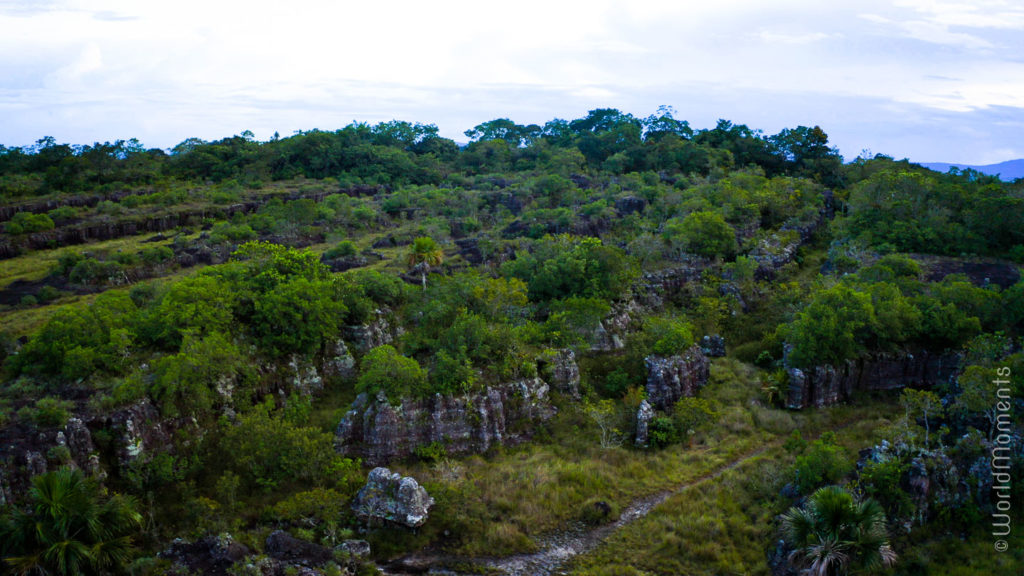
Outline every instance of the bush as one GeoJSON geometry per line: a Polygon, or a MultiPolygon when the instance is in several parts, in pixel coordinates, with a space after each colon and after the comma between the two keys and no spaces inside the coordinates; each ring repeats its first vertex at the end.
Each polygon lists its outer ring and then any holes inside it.
{"type": "Polygon", "coordinates": [[[324,253],[324,257],[328,259],[333,259],[346,257],[350,257],[356,255],[358,250],[356,244],[350,240],[344,240],[329,249],[324,253]]]}
{"type": "Polygon", "coordinates": [[[71,415],[70,411],[74,408],[74,404],[70,401],[60,399],[53,397],[46,397],[37,401],[31,413],[31,417],[36,426],[43,428],[58,428],[64,426],[71,415]]]}
{"type": "Polygon", "coordinates": [[[391,345],[383,345],[370,350],[362,359],[361,374],[357,383],[357,391],[372,396],[382,391],[393,404],[400,402],[403,397],[418,396],[428,393],[426,373],[414,359],[403,356],[391,345]]]}
{"type": "Polygon", "coordinates": [[[796,484],[801,493],[807,494],[816,488],[824,485],[837,483],[854,469],[853,463],[849,458],[843,448],[835,443],[834,433],[828,431],[818,439],[811,443],[805,452],[797,457],[795,467],[796,484]]]}

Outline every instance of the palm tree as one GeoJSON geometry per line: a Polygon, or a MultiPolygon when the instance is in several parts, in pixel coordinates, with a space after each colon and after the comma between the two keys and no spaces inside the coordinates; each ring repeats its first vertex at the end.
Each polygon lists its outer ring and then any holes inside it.
{"type": "Polygon", "coordinates": [[[795,549],[790,556],[790,561],[796,565],[805,567],[804,573],[814,576],[843,576],[853,570],[872,570],[893,565],[897,556],[888,543],[885,514],[881,506],[871,498],[857,502],[849,492],[838,486],[820,488],[809,499],[804,508],[791,508],[782,518],[782,528],[789,542],[795,549]]]}
{"type": "Polygon", "coordinates": [[[413,241],[408,254],[408,264],[411,270],[419,270],[424,291],[426,288],[426,279],[431,267],[440,265],[443,261],[444,256],[443,251],[439,245],[431,237],[418,237],[413,241]]]}
{"type": "Polygon", "coordinates": [[[132,535],[141,526],[142,516],[137,512],[135,499],[119,495],[105,497],[97,483],[84,477],[81,471],[64,468],[34,477],[29,495],[33,505],[29,511],[16,510],[4,518],[0,533],[3,543],[4,561],[14,574],[23,575],[44,574],[74,575],[85,574],[101,574],[116,571],[129,561],[132,551],[132,535]]]}

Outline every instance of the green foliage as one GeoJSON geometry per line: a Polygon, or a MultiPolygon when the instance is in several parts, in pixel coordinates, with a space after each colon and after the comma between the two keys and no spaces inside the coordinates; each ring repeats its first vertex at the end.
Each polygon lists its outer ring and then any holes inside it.
{"type": "Polygon", "coordinates": [[[5,233],[12,235],[16,235],[40,232],[53,229],[55,225],[53,220],[46,214],[35,214],[25,211],[21,211],[15,213],[8,222],[5,223],[5,233]]]}
{"type": "Polygon", "coordinates": [[[9,569],[19,574],[55,574],[59,575],[96,574],[118,572],[126,566],[134,551],[133,538],[141,526],[142,517],[136,510],[138,505],[132,498],[119,495],[107,496],[96,482],[86,479],[81,471],[64,468],[33,478],[29,496],[31,506],[28,511],[15,510],[4,516],[0,531],[0,550],[9,569]]]}
{"type": "Polygon", "coordinates": [[[272,412],[273,401],[269,400],[239,418],[237,424],[223,423],[221,431],[220,449],[228,468],[238,474],[249,488],[261,487],[269,491],[286,482],[301,481],[324,487],[337,483],[346,484],[358,471],[358,463],[340,457],[333,448],[333,435],[312,427],[302,426],[272,412]]]}
{"type": "Polygon", "coordinates": [[[805,494],[822,485],[836,483],[848,474],[853,471],[854,466],[843,448],[835,443],[834,434],[826,433],[810,444],[804,453],[797,456],[795,467],[795,482],[798,489],[805,494]]]}
{"type": "MultiPolygon", "coordinates": [[[[161,358],[153,364],[153,382],[151,393],[165,415],[200,417],[210,414],[218,400],[218,387],[238,395],[233,401],[240,405],[247,396],[243,376],[248,370],[248,361],[233,343],[220,333],[213,333],[203,336],[188,334],[182,345],[181,352],[161,358]]],[[[222,402],[229,403],[228,398],[222,398],[222,402]]]]}
{"type": "Polygon", "coordinates": [[[36,426],[44,428],[59,428],[64,426],[69,418],[74,405],[71,401],[63,400],[59,398],[51,397],[45,397],[38,400],[35,404],[34,408],[31,412],[31,417],[36,426]]]}
{"type": "Polygon", "coordinates": [[[680,354],[694,345],[694,341],[692,324],[683,319],[677,318],[651,317],[644,322],[644,334],[652,344],[651,351],[655,354],[663,356],[670,356],[680,354]]]}
{"type": "Polygon", "coordinates": [[[838,285],[818,293],[810,304],[798,314],[793,322],[783,328],[784,338],[794,347],[788,359],[793,366],[804,367],[819,364],[836,364],[856,356],[863,348],[863,334],[874,322],[874,309],[869,295],[854,290],[844,285],[838,285]]]}
{"type": "Polygon", "coordinates": [[[690,437],[716,422],[719,417],[719,413],[707,399],[695,397],[683,397],[674,405],[672,417],[676,427],[682,437],[690,437]]]}
{"type": "Polygon", "coordinates": [[[349,257],[356,255],[358,251],[356,244],[350,240],[342,240],[325,252],[323,257],[330,259],[349,257]]]}
{"type": "Polygon", "coordinates": [[[690,214],[681,220],[674,220],[666,223],[665,230],[666,238],[670,243],[679,245],[687,252],[706,257],[718,257],[727,258],[733,255],[737,248],[737,243],[734,229],[728,224],[719,212],[699,211],[690,214]]]}
{"type": "Polygon", "coordinates": [[[320,348],[322,343],[336,338],[340,326],[338,321],[346,312],[344,305],[333,298],[333,285],[325,281],[311,281],[299,276],[279,284],[256,300],[252,323],[254,334],[265,349],[278,356],[294,353],[311,354],[320,348]]]}
{"type": "Polygon", "coordinates": [[[605,245],[597,238],[580,238],[567,235],[546,236],[535,243],[530,253],[517,253],[516,259],[503,265],[502,274],[519,278],[526,282],[531,300],[544,301],[575,296],[609,299],[621,293],[637,273],[634,262],[619,249],[605,245]]]}
{"type": "Polygon", "coordinates": [[[796,548],[794,555],[798,565],[806,566],[810,573],[843,575],[865,569],[870,570],[891,566],[897,558],[888,541],[885,515],[881,506],[870,498],[859,502],[843,488],[831,486],[818,489],[809,499],[804,508],[791,508],[782,518],[782,528],[790,544],[796,548]]]}
{"type": "Polygon", "coordinates": [[[357,384],[357,392],[365,393],[372,397],[382,391],[392,403],[399,403],[402,398],[418,396],[428,393],[426,373],[414,359],[403,356],[391,345],[382,345],[371,350],[362,358],[361,371],[357,384]]]}

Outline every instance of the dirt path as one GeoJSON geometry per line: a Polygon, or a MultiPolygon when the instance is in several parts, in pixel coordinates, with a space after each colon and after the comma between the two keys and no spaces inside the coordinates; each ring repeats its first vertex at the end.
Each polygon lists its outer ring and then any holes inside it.
{"type": "Polygon", "coordinates": [[[781,445],[781,441],[774,441],[690,482],[634,501],[622,511],[618,520],[606,525],[589,529],[581,525],[543,537],[538,541],[539,551],[499,558],[485,558],[469,559],[451,556],[435,555],[428,556],[413,554],[382,568],[382,574],[398,574],[420,573],[458,575],[455,571],[434,567],[445,565],[470,564],[513,576],[545,576],[560,574],[559,570],[566,562],[574,557],[591,551],[616,531],[641,518],[671,497],[710,481],[775,447],[781,445]]]}

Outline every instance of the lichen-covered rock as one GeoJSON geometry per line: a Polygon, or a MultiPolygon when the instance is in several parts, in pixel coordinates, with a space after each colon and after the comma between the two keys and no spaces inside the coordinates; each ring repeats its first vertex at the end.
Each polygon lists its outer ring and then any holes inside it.
{"type": "Polygon", "coordinates": [[[638,447],[646,447],[648,444],[650,422],[655,418],[655,411],[645,398],[641,401],[636,418],[636,432],[635,445],[638,447]]]}
{"type": "Polygon", "coordinates": [[[190,573],[210,575],[227,575],[229,570],[235,563],[244,559],[250,552],[248,548],[234,540],[230,534],[225,533],[215,537],[210,536],[191,543],[177,538],[168,549],[160,553],[159,557],[169,560],[176,566],[182,567],[190,573]]]}
{"type": "Polygon", "coordinates": [[[561,349],[537,359],[542,373],[555,389],[574,398],[579,398],[580,373],[574,352],[570,349],[561,349]]]}
{"type": "Polygon", "coordinates": [[[709,357],[724,357],[726,354],[726,350],[725,339],[721,336],[716,334],[714,335],[706,335],[702,338],[700,346],[703,354],[709,357]]]}
{"type": "Polygon", "coordinates": [[[789,383],[786,405],[791,409],[828,406],[847,400],[857,391],[886,390],[902,388],[911,385],[929,387],[946,382],[957,373],[961,357],[956,353],[936,354],[923,351],[918,353],[888,356],[880,355],[847,361],[837,366],[823,365],[805,369],[787,368],[789,383]]]}
{"type": "Polygon", "coordinates": [[[589,339],[591,351],[597,351],[606,352],[619,350],[625,347],[625,336],[630,332],[633,318],[642,312],[640,305],[634,299],[626,302],[615,305],[606,317],[600,321],[598,325],[591,334],[589,339]]]}
{"type": "Polygon", "coordinates": [[[487,451],[492,445],[514,442],[528,432],[533,422],[549,418],[555,412],[548,398],[549,386],[539,377],[486,388],[479,392],[458,396],[443,396],[439,394],[423,399],[403,399],[395,406],[383,393],[372,399],[361,393],[338,425],[335,445],[343,454],[360,457],[372,466],[412,455],[416,448],[438,443],[450,453],[487,451]]]}
{"type": "Polygon", "coordinates": [[[710,373],[710,362],[698,346],[693,346],[682,354],[668,357],[651,355],[644,359],[648,374],[646,385],[647,399],[653,407],[662,410],[674,404],[681,398],[694,396],[698,390],[706,384],[710,373]]]}
{"type": "Polygon", "coordinates": [[[68,449],[72,459],[78,466],[90,475],[95,475],[99,473],[99,461],[90,431],[79,417],[71,417],[67,422],[63,432],[64,444],[68,449]]]}
{"type": "Polygon", "coordinates": [[[615,211],[621,216],[625,216],[634,213],[643,212],[647,204],[645,199],[633,196],[621,197],[615,201],[615,211]]]}
{"type": "Polygon", "coordinates": [[[330,348],[324,362],[324,372],[326,376],[348,379],[354,377],[356,373],[355,367],[356,363],[354,358],[343,340],[339,339],[330,348]]]}
{"type": "Polygon", "coordinates": [[[373,469],[369,474],[366,485],[359,491],[352,505],[353,509],[360,520],[370,523],[390,522],[410,527],[418,527],[425,523],[434,500],[413,477],[404,477],[385,468],[379,467],[373,469]]]}
{"type": "Polygon", "coordinates": [[[379,309],[375,311],[375,318],[367,324],[343,327],[343,334],[346,340],[360,353],[364,353],[376,347],[392,343],[401,333],[401,329],[392,325],[389,319],[390,310],[379,309]]]}
{"type": "Polygon", "coordinates": [[[298,354],[295,354],[290,357],[288,365],[290,378],[290,390],[294,391],[306,396],[311,396],[317,393],[323,389],[323,380],[316,367],[298,354]]]}
{"type": "Polygon", "coordinates": [[[156,448],[169,446],[171,442],[170,432],[160,418],[158,410],[148,400],[144,400],[111,414],[107,421],[106,428],[112,431],[115,435],[117,448],[116,453],[118,464],[122,467],[127,466],[144,454],[148,446],[156,448]]]}
{"type": "Polygon", "coordinates": [[[365,540],[345,540],[335,549],[350,556],[357,559],[369,557],[371,552],[371,544],[365,540]]]}

